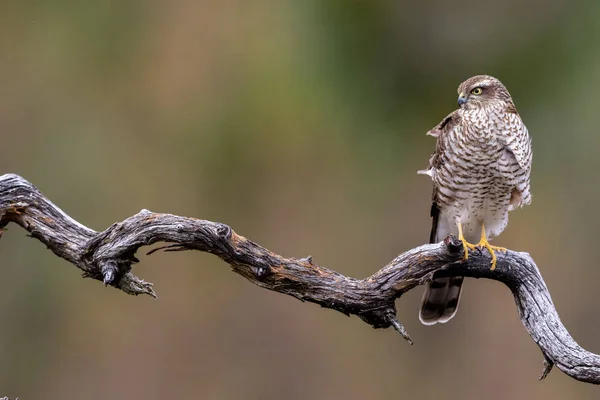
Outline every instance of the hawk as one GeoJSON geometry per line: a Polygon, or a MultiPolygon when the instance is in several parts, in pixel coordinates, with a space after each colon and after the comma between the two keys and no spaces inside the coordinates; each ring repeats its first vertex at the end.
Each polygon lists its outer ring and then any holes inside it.
{"type": "MultiPolygon", "coordinates": [[[[433,221],[429,243],[437,243],[449,234],[457,235],[464,245],[464,259],[468,258],[469,250],[486,248],[492,256],[491,269],[495,268],[497,259],[495,252],[507,249],[491,245],[489,241],[504,230],[508,222],[508,212],[531,202],[530,185],[530,174],[532,162],[531,140],[508,91],[498,79],[487,75],[478,75],[468,79],[459,86],[458,108],[426,134],[437,138],[436,149],[430,160],[428,169],[418,172],[431,176],[434,186],[431,211],[433,221]]],[[[423,297],[419,316],[422,323],[428,325],[447,322],[456,314],[464,277],[435,278],[427,285],[423,297]]]]}

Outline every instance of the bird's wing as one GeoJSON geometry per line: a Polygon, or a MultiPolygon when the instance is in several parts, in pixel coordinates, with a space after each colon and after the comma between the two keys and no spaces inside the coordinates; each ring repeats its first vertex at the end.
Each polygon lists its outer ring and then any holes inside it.
{"type": "Polygon", "coordinates": [[[515,160],[518,164],[522,172],[530,172],[532,161],[531,140],[527,129],[516,110],[512,113],[510,108],[506,114],[505,112],[505,124],[506,130],[501,137],[504,142],[506,150],[511,153],[515,160]]]}
{"type": "Polygon", "coordinates": [[[437,125],[426,133],[429,135],[438,138],[442,133],[447,131],[453,127],[460,122],[460,116],[457,109],[451,113],[447,116],[437,125]]]}
{"type": "MultiPolygon", "coordinates": [[[[441,167],[445,161],[444,156],[446,152],[446,144],[447,140],[446,135],[460,123],[461,118],[457,110],[450,114],[426,134],[437,137],[436,148],[429,161],[429,166],[428,171],[435,171],[441,167]]],[[[430,243],[436,243],[441,240],[441,236],[448,234],[443,232],[439,233],[438,230],[438,223],[440,211],[439,205],[437,202],[437,186],[434,179],[431,210],[432,226],[430,237],[430,243]]],[[[432,172],[428,173],[432,176],[432,172]]]]}
{"type": "Polygon", "coordinates": [[[511,195],[509,211],[523,205],[531,203],[530,182],[530,175],[532,163],[532,153],[531,140],[526,127],[518,114],[514,108],[509,108],[505,114],[505,130],[500,137],[505,146],[505,150],[501,160],[501,164],[507,166],[514,165],[519,167],[510,173],[512,182],[515,186],[511,195]]]}

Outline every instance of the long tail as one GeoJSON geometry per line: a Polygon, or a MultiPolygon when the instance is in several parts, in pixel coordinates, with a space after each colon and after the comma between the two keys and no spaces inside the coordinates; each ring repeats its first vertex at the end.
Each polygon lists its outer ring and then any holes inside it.
{"type": "Polygon", "coordinates": [[[444,323],[450,320],[456,314],[460,298],[463,280],[463,277],[452,277],[450,278],[438,278],[427,284],[423,297],[419,317],[422,323],[426,325],[432,325],[439,322],[444,323]]]}
{"type": "MultiPolygon", "coordinates": [[[[419,316],[421,322],[426,325],[432,325],[438,323],[444,323],[450,320],[456,314],[460,298],[463,280],[463,277],[452,277],[448,278],[434,278],[431,282],[427,284],[422,300],[419,316]]],[[[434,202],[431,209],[432,223],[432,230],[430,236],[430,243],[436,243],[447,233],[438,232],[438,222],[440,210],[436,203],[434,202]]]]}

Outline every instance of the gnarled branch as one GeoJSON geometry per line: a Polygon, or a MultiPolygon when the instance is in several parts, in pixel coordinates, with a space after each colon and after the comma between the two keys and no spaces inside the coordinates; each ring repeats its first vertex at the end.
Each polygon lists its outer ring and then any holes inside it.
{"type": "Polygon", "coordinates": [[[347,315],[354,314],[375,328],[394,327],[408,342],[413,343],[396,316],[395,300],[409,290],[430,280],[434,276],[462,276],[492,279],[502,282],[512,291],[522,323],[543,354],[545,367],[541,379],[548,374],[553,365],[575,379],[596,384],[600,384],[600,356],[587,351],[576,343],[561,322],[546,286],[534,262],[528,254],[511,251],[499,255],[496,269],[491,272],[489,254],[473,252],[467,261],[462,260],[463,250],[461,242],[450,235],[441,243],[424,245],[401,254],[381,269],[365,279],[354,279],[315,264],[310,256],[303,258],[288,258],[280,256],[237,234],[226,224],[166,214],[158,214],[145,210],[100,232],[93,231],[72,219],[46,198],[29,182],[14,174],[0,175],[0,230],[10,222],[20,225],[57,255],[67,260],[82,270],[84,276],[93,278],[131,294],[155,295],[152,285],[131,274],[131,266],[138,261],[134,255],[140,247],[159,242],[172,243],[161,248],[166,251],[199,250],[214,254],[230,265],[233,271],[259,286],[342,312],[347,315]]]}

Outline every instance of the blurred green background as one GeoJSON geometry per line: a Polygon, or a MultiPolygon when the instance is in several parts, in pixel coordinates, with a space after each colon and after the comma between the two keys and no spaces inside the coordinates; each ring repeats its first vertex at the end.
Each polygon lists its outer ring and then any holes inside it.
{"type": "MultiPolygon", "coordinates": [[[[428,241],[431,180],[415,173],[426,166],[435,141],[424,134],[456,107],[456,87],[468,76],[485,73],[499,77],[511,92],[534,141],[533,206],[511,213],[511,224],[496,244],[531,253],[544,275],[560,315],[576,341],[591,351],[600,351],[600,301],[596,296],[600,273],[593,251],[600,232],[597,208],[600,142],[597,94],[600,87],[600,2],[490,0],[468,1],[267,0],[82,2],[66,1],[3,1],[0,14],[0,173],[13,172],[24,176],[71,216],[98,231],[145,208],[223,222],[245,236],[285,256],[314,256],[316,262],[354,277],[368,276],[401,252],[428,241]]],[[[12,224],[0,242],[2,277],[0,281],[0,394],[23,399],[393,399],[470,399],[598,399],[598,389],[575,381],[556,370],[541,384],[542,355],[520,323],[510,292],[498,282],[468,280],[457,317],[445,326],[423,327],[417,317],[422,289],[415,289],[397,302],[398,314],[416,343],[411,348],[392,330],[374,330],[357,319],[252,286],[212,255],[192,252],[143,256],[133,272],[154,284],[160,298],[131,297],[94,281],[81,279],[78,271],[12,224]]]]}

